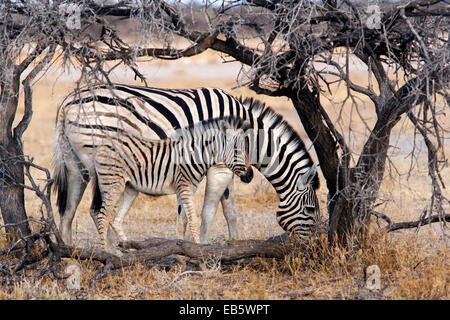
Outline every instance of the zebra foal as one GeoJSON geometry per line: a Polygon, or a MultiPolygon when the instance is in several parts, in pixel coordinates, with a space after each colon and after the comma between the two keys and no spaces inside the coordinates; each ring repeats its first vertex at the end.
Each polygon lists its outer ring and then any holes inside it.
{"type": "MultiPolygon", "coordinates": [[[[103,248],[112,251],[113,246],[107,233],[110,225],[121,241],[125,241],[126,237],[122,229],[122,220],[139,192],[157,196],[176,193],[186,212],[188,226],[195,242],[200,242],[200,222],[194,208],[194,194],[199,184],[211,166],[223,166],[239,176],[244,175],[250,167],[244,133],[249,125],[236,117],[208,120],[183,129],[179,129],[175,135],[165,140],[150,140],[124,131],[118,126],[113,130],[108,130],[108,126],[93,123],[81,125],[73,122],[65,117],[63,109],[57,116],[56,135],[54,149],[54,167],[55,187],[58,192],[58,203],[61,219],[60,228],[63,239],[68,245],[72,243],[71,226],[74,215],[88,181],[92,179],[94,194],[90,212],[99,232],[103,248]]],[[[185,238],[185,227],[181,235],[185,238]]],[[[89,114],[81,115],[90,118],[89,114]]]]}

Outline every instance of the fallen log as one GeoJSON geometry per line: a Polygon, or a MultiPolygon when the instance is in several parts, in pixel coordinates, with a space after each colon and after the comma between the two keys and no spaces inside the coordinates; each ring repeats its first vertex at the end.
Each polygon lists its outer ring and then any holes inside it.
{"type": "Polygon", "coordinates": [[[84,260],[92,260],[100,262],[105,265],[98,278],[112,270],[129,266],[138,263],[146,263],[172,255],[180,255],[201,261],[209,259],[224,261],[231,261],[244,258],[257,257],[261,257],[282,259],[286,255],[289,250],[290,245],[281,240],[276,241],[272,240],[249,240],[229,241],[223,244],[199,244],[184,240],[173,240],[161,238],[149,238],[142,241],[129,241],[118,244],[125,251],[121,256],[97,249],[78,248],[62,245],[53,245],[51,250],[61,258],[72,258],[84,260]]]}
{"type": "Polygon", "coordinates": [[[160,238],[150,238],[142,241],[131,241],[118,244],[125,249],[137,249],[137,251],[124,254],[123,258],[139,257],[139,259],[157,259],[174,254],[183,255],[190,258],[197,259],[215,258],[224,261],[230,261],[255,256],[271,258],[282,258],[286,250],[286,244],[263,240],[249,240],[229,241],[224,244],[199,244],[183,240],[171,240],[160,238]]]}

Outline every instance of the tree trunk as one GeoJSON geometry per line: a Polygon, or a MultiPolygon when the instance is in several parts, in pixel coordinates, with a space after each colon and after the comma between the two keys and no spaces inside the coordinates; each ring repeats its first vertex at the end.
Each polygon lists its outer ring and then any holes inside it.
{"type": "Polygon", "coordinates": [[[14,142],[14,139],[5,147],[0,145],[0,159],[1,163],[0,170],[0,178],[1,182],[0,189],[0,207],[7,234],[15,238],[27,235],[31,233],[27,219],[24,202],[24,188],[18,184],[24,184],[24,171],[22,159],[22,153],[21,146],[14,142]]]}
{"type": "Polygon", "coordinates": [[[16,238],[25,236],[31,233],[25,209],[24,196],[24,190],[23,186],[24,182],[23,150],[21,142],[13,135],[12,126],[18,105],[19,87],[19,83],[20,75],[13,77],[9,85],[3,84],[1,88],[0,101],[0,201],[0,208],[8,237],[16,238]]]}
{"type": "MultiPolygon", "coordinates": [[[[318,97],[308,89],[302,89],[289,96],[291,99],[306,132],[313,143],[328,190],[328,199],[327,208],[329,216],[329,242],[338,242],[345,244],[348,237],[354,234],[364,233],[364,226],[368,219],[366,214],[361,214],[362,211],[366,212],[376,199],[372,197],[366,198],[363,193],[368,189],[373,190],[377,193],[379,185],[377,183],[373,186],[375,180],[371,179],[367,171],[361,175],[362,171],[355,168],[349,168],[348,158],[345,142],[338,143],[335,138],[338,133],[331,130],[332,124],[326,124],[320,112],[322,108],[318,97]],[[341,156],[337,151],[340,144],[341,148],[341,156]],[[359,218],[364,217],[363,221],[359,218]]],[[[374,161],[386,160],[382,157],[374,161]]],[[[384,163],[380,166],[384,169],[384,163]]],[[[337,135],[337,139],[342,138],[337,135]]]]}
{"type": "Polygon", "coordinates": [[[423,97],[415,95],[413,91],[423,92],[422,83],[419,87],[416,79],[411,79],[393,94],[386,98],[376,123],[364,145],[355,168],[349,168],[349,160],[346,159],[348,151],[343,139],[335,129],[331,121],[324,116],[318,95],[307,88],[297,90],[289,95],[298,114],[306,132],[313,143],[328,189],[329,237],[330,241],[338,240],[344,244],[348,236],[363,236],[367,230],[373,207],[378,195],[385,169],[391,131],[405,113],[412,107],[423,101],[423,97]],[[338,145],[342,149],[339,157],[337,151],[338,145]]]}
{"type": "Polygon", "coordinates": [[[337,183],[339,159],[337,152],[337,145],[329,129],[323,122],[319,110],[320,106],[320,102],[316,96],[310,91],[306,89],[291,92],[289,96],[306,132],[313,144],[320,164],[321,169],[326,181],[327,187],[331,195],[334,195],[337,190],[337,183]]]}
{"type": "Polygon", "coordinates": [[[348,173],[349,171],[347,167],[342,165],[337,152],[338,147],[336,142],[329,127],[324,123],[320,111],[321,107],[319,99],[310,90],[305,88],[290,94],[290,97],[308,136],[313,143],[320,165],[323,174],[325,178],[328,190],[328,201],[327,208],[329,215],[329,240],[332,241],[336,235],[338,239],[344,239],[346,235],[351,234],[353,227],[353,208],[348,195],[343,191],[347,190],[348,173]]]}

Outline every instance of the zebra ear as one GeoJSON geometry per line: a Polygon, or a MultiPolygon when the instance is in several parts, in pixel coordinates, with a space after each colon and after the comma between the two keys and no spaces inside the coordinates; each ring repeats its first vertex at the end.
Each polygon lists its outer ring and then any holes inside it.
{"type": "Polygon", "coordinates": [[[317,164],[313,164],[313,166],[306,172],[302,175],[298,182],[298,186],[301,188],[305,188],[307,185],[311,183],[317,172],[319,165],[317,164]]]}

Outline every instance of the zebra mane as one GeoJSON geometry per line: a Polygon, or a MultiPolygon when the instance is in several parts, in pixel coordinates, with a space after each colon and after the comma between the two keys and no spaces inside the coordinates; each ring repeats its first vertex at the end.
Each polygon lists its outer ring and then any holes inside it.
{"type": "Polygon", "coordinates": [[[247,106],[250,113],[256,118],[266,123],[266,124],[274,129],[280,130],[281,135],[287,135],[291,140],[291,145],[300,145],[298,146],[306,149],[304,143],[297,133],[287,121],[278,113],[269,106],[263,102],[252,97],[240,97],[239,100],[243,105],[247,106]]]}
{"type": "Polygon", "coordinates": [[[231,116],[225,116],[227,117],[208,119],[198,123],[195,123],[183,129],[186,130],[194,130],[207,128],[215,128],[219,127],[219,123],[224,122],[228,123],[232,128],[246,130],[249,128],[249,123],[245,121],[239,117],[231,116]]]}
{"type": "Polygon", "coordinates": [[[216,118],[202,121],[183,128],[177,129],[176,134],[166,139],[147,139],[140,137],[133,137],[153,144],[161,144],[179,141],[180,137],[182,139],[184,134],[188,133],[192,136],[196,136],[198,134],[202,134],[203,131],[212,129],[213,130],[225,131],[228,128],[221,128],[220,123],[224,122],[228,124],[232,128],[238,130],[242,130],[245,132],[249,127],[249,123],[238,117],[232,116],[226,116],[228,117],[216,118]]]}
{"type": "MultiPolygon", "coordinates": [[[[188,130],[193,136],[197,133],[201,133],[206,130],[212,129],[213,130],[225,131],[227,128],[221,127],[220,123],[225,123],[229,125],[229,128],[246,131],[249,127],[249,123],[245,121],[238,117],[230,116],[226,117],[209,119],[198,123],[195,123],[187,127],[180,129],[183,131],[188,130]]],[[[174,138],[176,139],[178,135],[175,135],[174,138]]]]}
{"type": "MultiPolygon", "coordinates": [[[[269,106],[263,102],[259,100],[252,97],[245,97],[239,96],[238,101],[248,108],[249,113],[254,117],[257,118],[263,122],[266,122],[268,126],[272,127],[273,129],[280,130],[280,135],[285,135],[290,140],[289,144],[293,150],[297,150],[304,149],[309,158],[312,167],[313,163],[314,163],[308,151],[307,150],[303,141],[289,123],[278,113],[269,106]]],[[[319,186],[319,180],[317,172],[313,180],[313,188],[318,190],[319,186]]]]}

